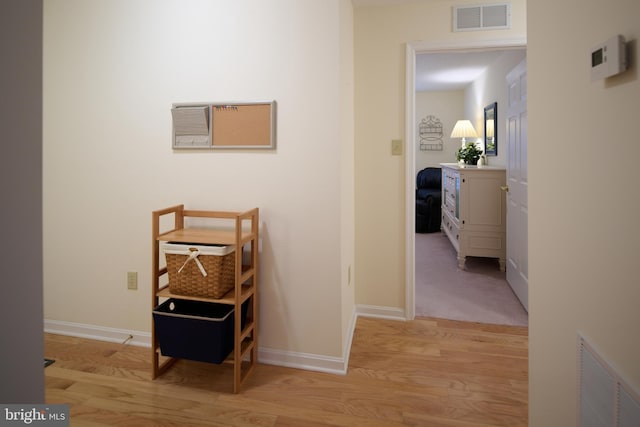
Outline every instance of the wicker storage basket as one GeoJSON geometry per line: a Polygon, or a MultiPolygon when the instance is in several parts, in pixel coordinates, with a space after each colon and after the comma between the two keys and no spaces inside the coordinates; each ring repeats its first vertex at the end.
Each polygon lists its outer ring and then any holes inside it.
{"type": "Polygon", "coordinates": [[[171,293],[180,295],[204,297],[218,299],[224,296],[228,291],[234,287],[235,271],[235,246],[196,245],[169,243],[165,243],[161,246],[165,255],[169,280],[169,289],[171,293]]]}

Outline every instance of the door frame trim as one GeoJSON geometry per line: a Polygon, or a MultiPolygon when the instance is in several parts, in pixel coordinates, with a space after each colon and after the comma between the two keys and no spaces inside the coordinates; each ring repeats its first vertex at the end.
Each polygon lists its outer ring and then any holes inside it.
{"type": "Polygon", "coordinates": [[[416,55],[427,53],[458,53],[502,49],[526,47],[526,37],[520,37],[497,40],[477,40],[460,42],[442,41],[426,41],[410,42],[406,43],[405,89],[405,194],[405,311],[406,320],[413,320],[415,316],[415,190],[415,170],[416,130],[414,125],[415,121],[415,73],[416,55]]]}

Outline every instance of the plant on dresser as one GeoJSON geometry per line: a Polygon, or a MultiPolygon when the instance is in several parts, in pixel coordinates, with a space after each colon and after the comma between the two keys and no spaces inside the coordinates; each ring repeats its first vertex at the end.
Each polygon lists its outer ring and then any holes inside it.
{"type": "Polygon", "coordinates": [[[462,161],[466,164],[471,165],[477,165],[478,161],[483,153],[481,149],[477,146],[475,142],[469,142],[464,146],[459,148],[456,153],[456,160],[462,161]]]}
{"type": "Polygon", "coordinates": [[[505,186],[506,172],[504,168],[490,167],[479,168],[474,166],[461,167],[457,164],[447,163],[442,163],[442,216],[441,227],[448,237],[457,252],[459,268],[464,269],[467,256],[498,258],[501,272],[506,270],[506,199],[501,187],[505,186]]]}

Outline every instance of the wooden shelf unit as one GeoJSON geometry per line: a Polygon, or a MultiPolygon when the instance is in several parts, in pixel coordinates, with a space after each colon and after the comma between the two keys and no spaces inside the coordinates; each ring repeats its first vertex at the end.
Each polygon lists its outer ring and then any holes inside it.
{"type": "MultiPolygon", "coordinates": [[[[242,383],[257,365],[258,337],[258,273],[259,209],[255,208],[244,212],[185,210],[183,205],[178,205],[152,212],[152,310],[159,305],[160,299],[170,298],[210,302],[233,305],[235,310],[234,323],[234,345],[232,353],[227,360],[233,364],[233,393],[239,393],[242,383]],[[166,267],[160,267],[160,241],[181,243],[235,245],[235,276],[234,287],[220,299],[173,294],[169,290],[168,284],[161,286],[160,278],[168,273],[166,267]],[[202,218],[205,223],[208,219],[215,223],[219,228],[197,227],[185,227],[185,218],[202,218]],[[161,232],[161,218],[168,215],[174,215],[173,229],[161,232]],[[246,321],[243,330],[240,316],[242,304],[249,299],[246,321]],[[248,265],[243,265],[243,255],[246,247],[247,253],[248,265]],[[226,227],[220,228],[222,222],[226,227]]],[[[152,321],[152,379],[156,378],[167,370],[177,359],[169,357],[162,361],[154,323],[152,321]]]]}

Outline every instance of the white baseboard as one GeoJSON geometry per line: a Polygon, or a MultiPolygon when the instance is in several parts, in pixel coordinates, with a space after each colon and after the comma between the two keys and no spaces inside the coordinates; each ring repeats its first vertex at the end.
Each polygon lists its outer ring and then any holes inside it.
{"type": "Polygon", "coordinates": [[[278,350],[266,348],[260,348],[258,358],[260,363],[320,372],[342,375],[346,375],[348,367],[350,352],[356,325],[357,314],[354,309],[350,322],[344,344],[343,357],[333,357],[321,355],[278,350]]]}
{"type": "MultiPolygon", "coordinates": [[[[341,375],[346,375],[352,341],[354,333],[357,315],[354,310],[345,342],[345,348],[343,357],[334,357],[321,355],[280,350],[261,347],[258,351],[258,359],[260,363],[341,375]]],[[[151,334],[147,332],[125,330],[63,321],[50,320],[44,319],[44,331],[48,333],[119,343],[124,343],[151,348],[151,334]]]]}
{"type": "Polygon", "coordinates": [[[260,363],[292,368],[342,375],[346,375],[346,363],[344,357],[337,357],[325,356],[316,354],[302,353],[265,348],[260,348],[258,359],[260,363]]]}
{"type": "Polygon", "coordinates": [[[97,340],[146,347],[151,348],[151,334],[147,332],[125,330],[100,326],[53,320],[44,319],[44,331],[47,333],[63,335],[97,340]]]}
{"type": "Polygon", "coordinates": [[[354,309],[347,332],[348,334],[346,337],[344,344],[344,350],[343,354],[344,364],[344,373],[347,373],[353,339],[354,334],[358,315],[355,308],[354,309]]]}
{"type": "Polygon", "coordinates": [[[360,304],[356,306],[356,312],[357,316],[369,317],[385,319],[396,320],[401,320],[403,321],[407,320],[405,310],[400,308],[379,306],[365,305],[360,304]]]}

